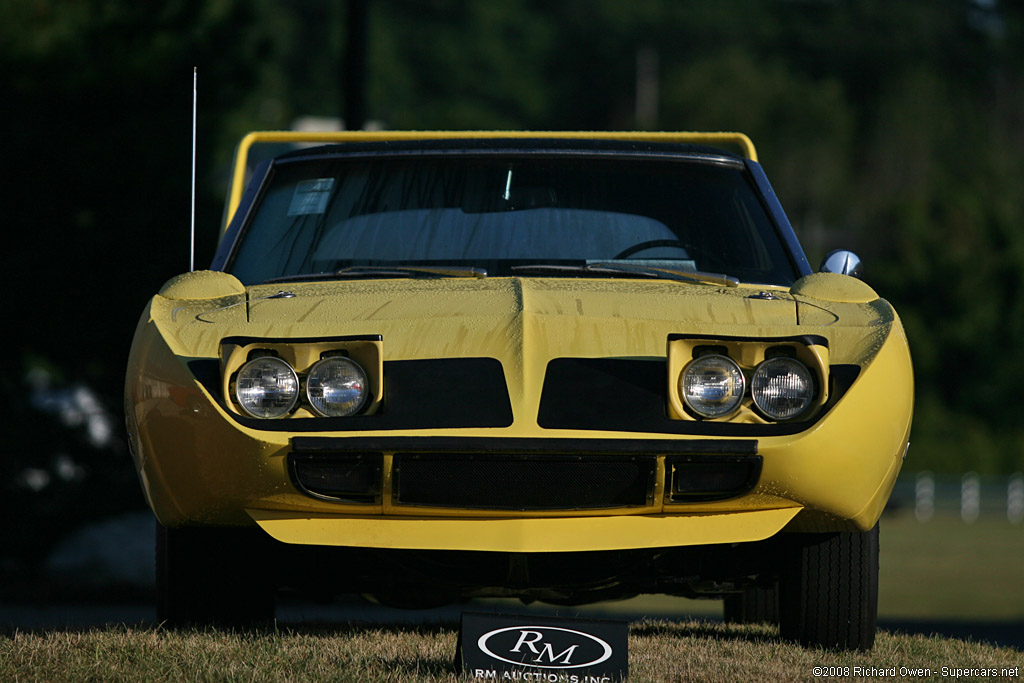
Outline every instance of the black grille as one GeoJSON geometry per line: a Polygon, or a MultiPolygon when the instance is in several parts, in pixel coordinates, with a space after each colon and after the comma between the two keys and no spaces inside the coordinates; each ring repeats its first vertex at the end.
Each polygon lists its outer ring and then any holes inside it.
{"type": "Polygon", "coordinates": [[[396,504],[403,505],[502,510],[563,510],[645,506],[651,504],[656,468],[656,457],[626,455],[496,454],[404,453],[395,456],[393,464],[393,497],[396,504]]]}

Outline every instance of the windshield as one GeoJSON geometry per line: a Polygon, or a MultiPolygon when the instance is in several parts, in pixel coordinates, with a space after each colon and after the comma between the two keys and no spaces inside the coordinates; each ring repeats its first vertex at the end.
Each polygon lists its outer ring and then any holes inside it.
{"type": "MultiPolygon", "coordinates": [[[[741,165],[690,159],[638,159],[567,155],[479,156],[450,154],[441,156],[293,158],[277,162],[229,261],[227,269],[247,284],[302,275],[354,273],[352,266],[432,266],[476,268],[492,276],[522,274],[524,266],[585,266],[596,263],[620,263],[638,267],[721,274],[747,282],[788,285],[797,277],[784,246],[741,165]]],[[[573,269],[537,268],[542,277],[572,274],[573,269]]],[[[628,273],[627,268],[603,271],[628,273]]]]}

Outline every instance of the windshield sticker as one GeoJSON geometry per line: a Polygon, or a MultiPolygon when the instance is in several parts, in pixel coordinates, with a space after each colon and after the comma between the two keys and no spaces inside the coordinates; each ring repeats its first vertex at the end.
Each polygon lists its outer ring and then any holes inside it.
{"type": "Polygon", "coordinates": [[[332,187],[334,182],[334,178],[323,178],[301,181],[297,185],[287,213],[288,216],[312,215],[319,215],[325,212],[332,187]]]}

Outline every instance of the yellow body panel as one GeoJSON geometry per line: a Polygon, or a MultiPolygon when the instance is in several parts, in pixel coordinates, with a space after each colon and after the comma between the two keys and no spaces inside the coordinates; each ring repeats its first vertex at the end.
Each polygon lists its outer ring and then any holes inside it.
{"type": "MultiPolygon", "coordinates": [[[[228,274],[206,275],[215,296],[177,299],[174,281],[153,299],[140,321],[130,359],[126,400],[133,455],[145,493],[160,522],[169,526],[197,524],[259,525],[284,542],[403,548],[538,550],[587,550],[733,542],[764,538],[785,527],[790,531],[869,529],[878,520],[905,454],[913,396],[908,342],[891,307],[884,300],[842,295],[844,276],[794,285],[792,294],[779,287],[772,301],[748,297],[765,288],[723,287],[659,281],[516,278],[354,281],[288,284],[292,298],[266,298],[282,288],[258,286],[236,295],[228,274]],[[514,420],[505,428],[427,429],[352,433],[302,432],[302,436],[453,436],[566,439],[708,439],[717,437],[541,428],[536,421],[546,363],[558,357],[635,357],[665,360],[669,336],[683,332],[705,336],[787,337],[812,334],[828,339],[830,363],[860,366],[860,374],[845,395],[809,429],[792,435],[755,437],[764,465],[757,488],[737,499],[707,503],[665,504],[660,489],[650,508],[605,511],[533,513],[395,508],[387,500],[376,506],[317,500],[300,493],[290,481],[286,461],[292,432],[255,429],[240,424],[192,374],[190,361],[220,362],[220,339],[238,335],[279,340],[348,335],[380,335],[383,361],[451,357],[496,357],[504,368],[514,420]],[[828,295],[841,303],[814,298],[827,289],[828,295]]],[[[659,487],[664,480],[663,459],[659,460],[659,487]]]]}
{"type": "Polygon", "coordinates": [[[414,518],[393,519],[300,514],[263,510],[248,510],[249,514],[270,536],[287,543],[416,549],[461,550],[506,552],[565,552],[614,550],[758,541],[777,533],[798,513],[798,506],[780,509],[751,512],[676,516],[657,515],[511,519],[473,518],[450,519],[414,518]]]}

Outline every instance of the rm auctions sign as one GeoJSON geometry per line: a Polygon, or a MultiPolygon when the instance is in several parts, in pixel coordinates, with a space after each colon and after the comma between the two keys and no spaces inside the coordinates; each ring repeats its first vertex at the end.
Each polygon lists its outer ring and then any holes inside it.
{"type": "Polygon", "coordinates": [[[615,621],[474,613],[462,613],[457,657],[461,672],[475,679],[532,683],[611,683],[625,679],[628,673],[627,622],[615,621]]]}

